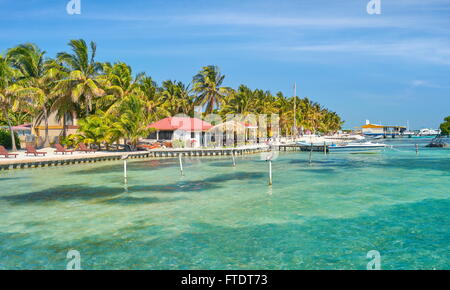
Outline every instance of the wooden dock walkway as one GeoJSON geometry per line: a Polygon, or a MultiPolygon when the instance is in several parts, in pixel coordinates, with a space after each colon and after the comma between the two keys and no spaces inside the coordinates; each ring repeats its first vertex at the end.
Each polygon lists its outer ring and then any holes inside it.
{"type": "Polygon", "coordinates": [[[217,156],[231,156],[232,154],[239,155],[253,154],[268,151],[268,146],[256,146],[254,147],[205,149],[160,149],[148,151],[124,152],[99,152],[86,154],[49,156],[45,157],[29,157],[25,159],[4,158],[0,158],[0,171],[4,170],[33,168],[68,165],[86,163],[92,163],[104,161],[120,160],[124,155],[128,155],[128,159],[138,159],[149,158],[153,159],[178,157],[180,155],[190,157],[217,156]]]}
{"type": "Polygon", "coordinates": [[[278,150],[281,151],[298,151],[311,152],[309,151],[318,152],[324,152],[328,153],[330,148],[326,145],[309,145],[289,144],[284,144],[282,145],[278,145],[278,150]]]}

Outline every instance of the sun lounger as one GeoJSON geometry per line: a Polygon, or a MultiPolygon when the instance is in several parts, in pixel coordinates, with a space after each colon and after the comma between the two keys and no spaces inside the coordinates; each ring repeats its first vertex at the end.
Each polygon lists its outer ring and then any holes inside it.
{"type": "Polygon", "coordinates": [[[77,151],[85,152],[86,153],[90,152],[95,153],[96,151],[97,150],[87,148],[87,147],[84,143],[80,143],[79,142],[77,151]]]}
{"type": "Polygon", "coordinates": [[[70,150],[68,150],[61,145],[62,144],[55,144],[56,150],[55,149],[55,154],[60,153],[64,154],[63,155],[67,153],[73,154],[74,151],[70,150]]]}
{"type": "Polygon", "coordinates": [[[46,152],[38,152],[33,146],[29,145],[27,145],[26,148],[26,155],[31,154],[33,154],[35,156],[43,155],[44,156],[48,153],[46,152]]]}
{"type": "Polygon", "coordinates": [[[10,156],[14,156],[14,158],[16,158],[18,154],[10,153],[5,149],[6,148],[0,145],[0,156],[5,156],[5,158],[8,158],[10,156]]]}
{"type": "Polygon", "coordinates": [[[142,149],[154,149],[159,148],[161,147],[159,143],[154,144],[150,145],[144,144],[138,145],[137,148],[142,149]]]}

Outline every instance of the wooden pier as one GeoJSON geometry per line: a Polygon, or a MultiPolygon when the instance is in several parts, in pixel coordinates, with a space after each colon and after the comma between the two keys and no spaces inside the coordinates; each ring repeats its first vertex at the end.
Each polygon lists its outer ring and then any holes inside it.
{"type": "Polygon", "coordinates": [[[311,152],[309,151],[318,152],[329,152],[329,147],[326,145],[306,145],[290,144],[286,144],[284,145],[278,145],[278,150],[281,151],[296,151],[311,152]]]}
{"type": "Polygon", "coordinates": [[[269,149],[265,146],[255,147],[241,148],[202,149],[160,149],[148,151],[126,152],[98,152],[90,154],[65,155],[42,157],[30,157],[26,159],[15,159],[11,158],[7,159],[3,158],[0,159],[0,170],[23,169],[77,164],[86,163],[94,163],[104,161],[120,160],[123,155],[128,155],[128,159],[141,159],[148,158],[152,159],[167,158],[174,158],[180,155],[188,157],[219,156],[227,156],[240,155],[253,154],[267,151],[269,149]]]}

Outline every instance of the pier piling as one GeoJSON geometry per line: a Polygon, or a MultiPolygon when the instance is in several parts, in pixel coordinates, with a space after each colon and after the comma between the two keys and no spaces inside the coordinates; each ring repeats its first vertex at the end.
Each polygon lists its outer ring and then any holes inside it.
{"type": "Polygon", "coordinates": [[[124,178],[126,184],[127,181],[127,161],[125,158],[124,163],[124,178]]]}
{"type": "Polygon", "coordinates": [[[129,155],[124,155],[120,158],[124,161],[124,182],[126,185],[127,181],[127,160],[129,157],[129,155]]]}
{"type": "Polygon", "coordinates": [[[181,176],[184,176],[183,167],[182,161],[182,157],[183,153],[179,153],[179,163],[181,176]]]}
{"type": "Polygon", "coordinates": [[[273,185],[272,184],[272,160],[269,160],[269,186],[273,185]]]}

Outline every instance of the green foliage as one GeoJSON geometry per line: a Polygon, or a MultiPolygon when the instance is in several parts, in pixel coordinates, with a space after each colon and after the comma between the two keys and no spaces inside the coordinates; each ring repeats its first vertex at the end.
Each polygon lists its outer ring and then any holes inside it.
{"type": "Polygon", "coordinates": [[[314,102],[307,98],[301,98],[297,97],[287,98],[280,92],[273,96],[270,92],[257,89],[252,90],[242,84],[237,91],[229,90],[228,94],[223,100],[221,108],[218,112],[224,117],[228,114],[241,114],[245,116],[251,114],[278,114],[280,118],[280,128],[283,135],[295,134],[294,125],[297,125],[297,132],[302,130],[304,131],[309,130],[313,132],[330,133],[334,133],[341,129],[343,122],[340,117],[336,113],[324,108],[319,104],[314,102]]]}
{"type": "Polygon", "coordinates": [[[449,116],[445,118],[443,123],[440,125],[441,135],[449,136],[450,134],[450,116],[449,116]]]}
{"type": "MultiPolygon", "coordinates": [[[[48,124],[48,118],[53,112],[62,124],[67,114],[78,116],[79,133],[60,140],[64,145],[73,146],[80,142],[101,146],[123,141],[135,146],[140,138],[146,136],[149,132],[147,125],[162,118],[182,113],[190,116],[194,116],[194,106],[201,105],[206,113],[217,113],[224,118],[228,114],[240,114],[245,118],[252,114],[279,114],[281,134],[291,135],[296,132],[309,130],[316,133],[332,133],[340,130],[343,122],[337,114],[306,98],[286,97],[280,92],[275,95],[270,92],[259,89],[253,90],[242,84],[237,90],[224,86],[225,77],[216,66],[205,66],[193,79],[191,85],[169,79],[160,86],[144,73],[133,74],[132,68],[123,62],[111,63],[100,63],[95,60],[97,47],[94,42],[88,43],[81,39],[69,41],[70,52],[59,52],[54,59],[48,58],[45,52],[34,44],[26,43],[10,49],[4,55],[0,55],[0,125],[17,125],[32,121],[36,124],[48,124]]],[[[444,123],[442,132],[448,132],[444,123]]],[[[48,140],[47,133],[44,140],[48,140]]]]}
{"type": "Polygon", "coordinates": [[[72,134],[68,136],[60,138],[60,144],[65,145],[65,146],[75,148],[78,144],[82,142],[85,143],[85,138],[83,135],[79,134],[72,134]]]}
{"type": "Polygon", "coordinates": [[[206,107],[206,113],[212,113],[215,108],[221,105],[222,101],[226,96],[230,89],[226,87],[222,87],[225,76],[221,74],[219,68],[211,65],[203,67],[201,71],[193,78],[194,90],[198,95],[198,103],[206,107]]]}
{"type": "Polygon", "coordinates": [[[103,111],[99,111],[94,115],[89,116],[84,119],[80,119],[78,124],[80,125],[79,131],[82,132],[82,136],[78,136],[78,139],[83,141],[86,144],[95,144],[99,146],[102,142],[109,143],[109,132],[111,129],[110,125],[109,116],[102,112],[103,111]]]}
{"type": "MultiPolygon", "coordinates": [[[[20,111],[16,112],[9,110],[8,114],[12,126],[16,126],[32,122],[31,114],[29,113],[20,111]]],[[[7,120],[1,117],[1,114],[0,117],[0,126],[7,126],[8,124],[7,120]]]]}
{"type": "Polygon", "coordinates": [[[172,142],[172,146],[175,148],[184,148],[185,146],[185,142],[182,140],[176,139],[178,140],[173,140],[172,142]]]}
{"type": "Polygon", "coordinates": [[[123,101],[118,110],[118,114],[112,117],[112,128],[109,134],[116,137],[119,136],[126,139],[130,141],[132,146],[136,147],[138,142],[139,138],[146,137],[152,130],[147,127],[150,121],[148,116],[145,111],[145,102],[138,97],[139,96],[131,95],[123,101]]]}
{"type": "MultiPolygon", "coordinates": [[[[5,129],[0,129],[0,145],[4,146],[5,148],[10,149],[12,148],[12,140],[11,135],[9,130],[5,129]]],[[[20,148],[20,143],[19,138],[16,132],[14,132],[14,136],[16,141],[16,145],[19,150],[20,148]]]]}

